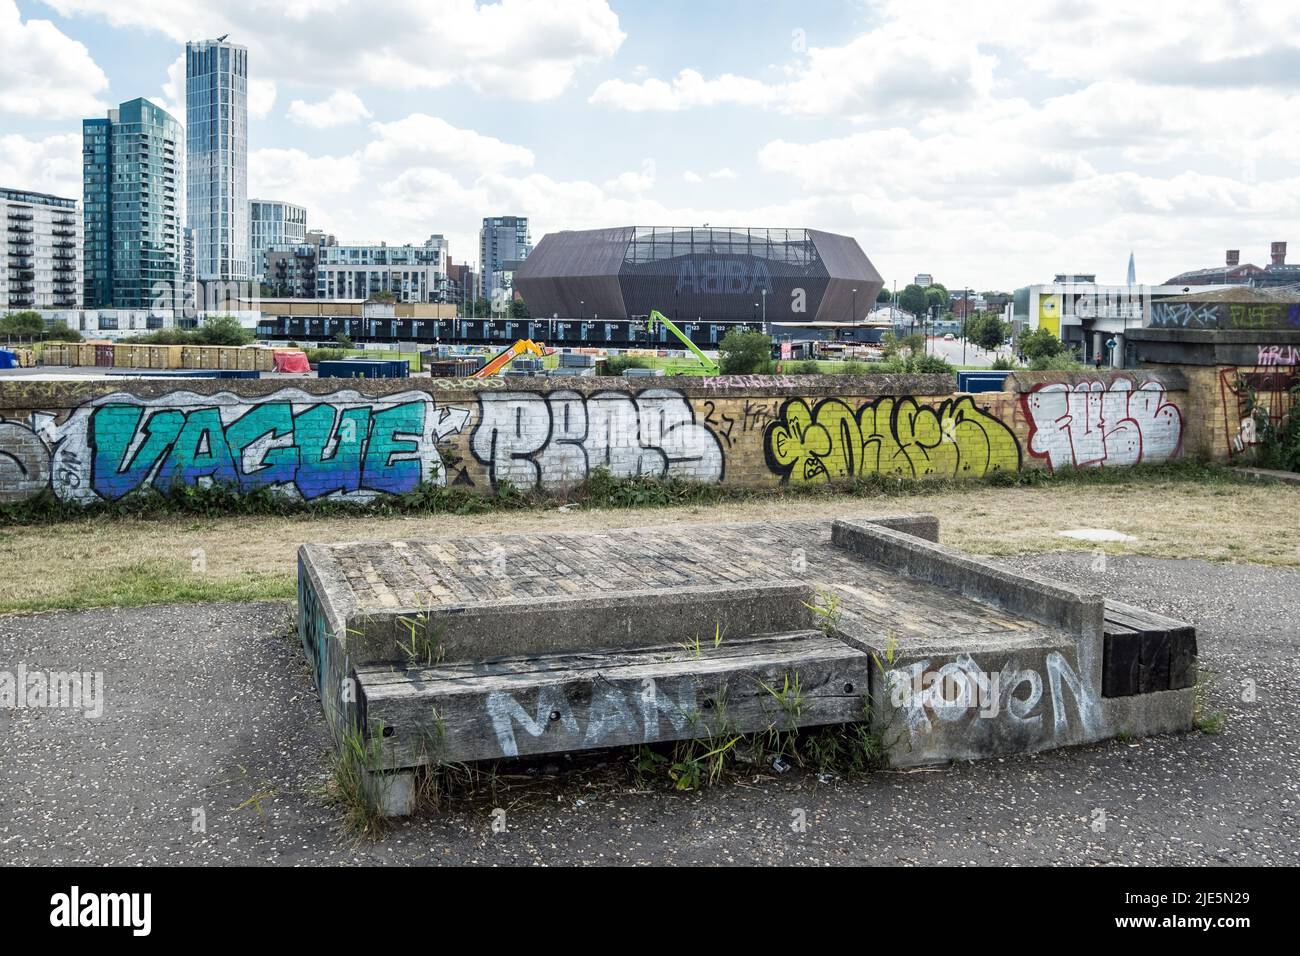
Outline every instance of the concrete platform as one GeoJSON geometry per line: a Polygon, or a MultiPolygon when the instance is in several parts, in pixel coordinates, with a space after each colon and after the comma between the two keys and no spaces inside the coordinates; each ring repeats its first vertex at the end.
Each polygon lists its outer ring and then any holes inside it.
{"type": "Polygon", "coordinates": [[[1190,729],[1194,716],[1195,636],[1187,626],[1128,607],[1108,607],[1103,596],[992,564],[938,544],[938,520],[929,515],[911,515],[835,521],[540,535],[500,534],[449,540],[312,545],[300,549],[299,633],[316,675],[326,713],[335,731],[355,726],[384,739],[384,766],[390,770],[440,759],[477,759],[704,735],[717,727],[698,720],[725,695],[741,700],[735,731],[760,730],[781,718],[749,691],[795,673],[830,695],[809,723],[869,719],[879,724],[895,765],[904,766],[1039,750],[1111,737],[1190,729]],[[694,719],[680,722],[662,708],[661,685],[679,712],[694,719]]]}

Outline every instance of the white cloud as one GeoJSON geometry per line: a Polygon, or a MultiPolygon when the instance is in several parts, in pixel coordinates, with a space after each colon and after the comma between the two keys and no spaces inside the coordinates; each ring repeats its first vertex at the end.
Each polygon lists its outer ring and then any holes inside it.
{"type": "Polygon", "coordinates": [[[249,156],[249,195],[301,204],[307,208],[309,228],[340,229],[338,216],[352,201],[352,197],[363,185],[361,160],[356,156],[312,156],[300,149],[269,148],[250,151],[249,156]]]}
{"type": "Polygon", "coordinates": [[[762,82],[728,74],[709,80],[694,69],[683,69],[670,83],[653,77],[634,84],[616,79],[602,82],[588,99],[592,104],[613,107],[633,112],[652,111],[677,111],[690,108],[724,105],[764,106],[774,101],[779,94],[762,82]]]}
{"type": "Polygon", "coordinates": [[[68,37],[49,20],[22,20],[15,0],[0,0],[0,113],[46,119],[74,119],[102,113],[108,107],[99,97],[108,87],[107,77],[94,61],[84,45],[68,37]]]}
{"type": "Polygon", "coordinates": [[[338,90],[324,100],[314,103],[308,103],[302,100],[294,100],[289,106],[288,117],[293,122],[314,128],[321,129],[350,124],[372,116],[359,96],[350,91],[338,90]]]}
{"type": "Polygon", "coordinates": [[[531,150],[470,130],[455,127],[440,118],[421,113],[415,113],[399,121],[371,124],[375,138],[362,150],[367,163],[396,166],[427,163],[467,167],[480,170],[532,166],[536,160],[531,150]]]}
{"type": "Polygon", "coordinates": [[[379,4],[363,0],[292,0],[284,11],[269,12],[263,0],[196,0],[183,4],[153,0],[48,0],[60,14],[98,16],[112,25],[159,32],[179,43],[194,38],[196,23],[208,37],[227,33],[250,49],[250,79],[261,77],[279,81],[401,89],[441,88],[460,83],[486,93],[524,100],[552,99],[570,86],[580,68],[611,57],[626,38],[606,0],[509,0],[480,4],[470,0],[387,0],[379,4]]]}
{"type": "Polygon", "coordinates": [[[49,136],[43,139],[31,139],[19,134],[0,135],[0,184],[37,191],[80,200],[82,193],[82,139],[79,132],[49,136]]]}
{"type": "Polygon", "coordinates": [[[990,93],[996,57],[982,54],[971,44],[944,43],[932,30],[908,26],[900,21],[863,34],[841,47],[811,48],[787,68],[785,79],[771,82],[727,73],[710,80],[694,69],[682,69],[670,83],[653,77],[634,82],[615,79],[602,82],[588,99],[591,104],[635,112],[670,111],[725,105],[776,109],[787,114],[807,116],[846,116],[858,119],[954,108],[990,93]]]}
{"type": "Polygon", "coordinates": [[[248,83],[247,100],[248,113],[251,119],[265,119],[272,110],[277,97],[277,87],[273,81],[251,76],[248,83]]]}

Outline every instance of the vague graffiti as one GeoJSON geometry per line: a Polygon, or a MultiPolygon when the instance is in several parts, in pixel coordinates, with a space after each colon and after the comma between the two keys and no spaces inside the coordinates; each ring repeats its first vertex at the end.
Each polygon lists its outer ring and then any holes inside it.
{"type": "Polygon", "coordinates": [[[1218,328],[1219,311],[1218,306],[1213,304],[1182,302],[1157,302],[1152,304],[1152,326],[1158,328],[1213,329],[1218,328]]]}
{"type": "Polygon", "coordinates": [[[263,489],[304,499],[366,500],[376,495],[409,492],[423,483],[445,483],[436,443],[464,428],[470,410],[437,407],[426,393],[413,391],[376,399],[349,390],[322,396],[288,388],[258,400],[223,392],[212,396],[180,391],[149,400],[122,393],[105,396],[75,410],[65,423],[56,426],[51,415],[29,428],[10,422],[0,433],[0,469],[20,469],[18,482],[0,472],[0,484],[9,500],[24,500],[49,487],[62,499],[76,501],[116,500],[144,488],[167,492],[177,486],[226,485],[244,492],[263,489]]]}
{"type": "Polygon", "coordinates": [[[1294,366],[1300,364],[1300,349],[1294,346],[1284,345],[1260,345],[1258,349],[1258,355],[1257,364],[1261,366],[1294,366]]]}
{"type": "Polygon", "coordinates": [[[1046,655],[1046,683],[1040,670],[1008,664],[1000,671],[987,673],[966,653],[934,670],[929,659],[885,672],[885,685],[891,703],[900,711],[914,747],[922,745],[925,737],[939,729],[979,719],[1008,721],[1017,731],[1039,737],[1061,737],[1069,731],[1072,722],[1084,731],[1092,732],[1100,720],[1098,697],[1059,651],[1052,651],[1046,655]],[[1074,707],[1067,706],[1066,689],[1074,707]]]}
{"type": "Polygon", "coordinates": [[[913,398],[882,398],[854,409],[840,399],[826,399],[811,407],[799,398],[785,402],[778,418],[766,427],[764,444],[768,467],[785,481],[820,482],[873,474],[911,476],[982,476],[999,470],[1014,471],[1020,467],[1019,447],[1013,432],[997,418],[978,408],[970,397],[946,400],[937,408],[918,404],[913,398]]]}
{"type": "Polygon", "coordinates": [[[1168,400],[1164,386],[1152,380],[1135,387],[1131,380],[1120,377],[1111,382],[1091,381],[1077,384],[1055,383],[1040,386],[1021,397],[1030,428],[1029,452],[1048,461],[1049,468],[1114,466],[1167,461],[1176,456],[1182,444],[1183,417],[1178,407],[1168,400]]]}
{"type": "Polygon", "coordinates": [[[1274,429],[1279,428],[1295,406],[1295,390],[1300,381],[1300,365],[1274,363],[1253,368],[1236,367],[1220,369],[1219,378],[1228,454],[1233,458],[1260,443],[1259,426],[1264,420],[1274,429]]]}
{"type": "Polygon", "coordinates": [[[544,395],[528,392],[500,392],[479,396],[481,416],[472,436],[471,449],[478,461],[486,465],[493,485],[505,479],[523,488],[560,487],[583,481],[593,469],[604,468],[617,477],[675,477],[708,483],[722,480],[725,458],[719,438],[705,425],[697,422],[691,405],[680,392],[668,389],[650,389],[634,394],[605,390],[586,397],[574,391],[557,391],[544,395]]]}

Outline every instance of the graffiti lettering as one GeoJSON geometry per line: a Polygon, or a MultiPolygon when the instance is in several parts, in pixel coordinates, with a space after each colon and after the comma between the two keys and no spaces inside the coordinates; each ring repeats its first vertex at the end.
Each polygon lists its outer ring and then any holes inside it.
{"type": "Polygon", "coordinates": [[[516,757],[520,753],[517,729],[533,739],[548,734],[567,738],[562,748],[553,739],[545,749],[592,748],[639,741],[649,742],[659,739],[661,720],[669,723],[675,736],[685,734],[696,711],[697,690],[693,681],[685,681],[678,685],[678,700],[658,686],[653,678],[644,678],[639,687],[603,680],[589,683],[585,693],[557,686],[542,686],[536,693],[536,702],[531,712],[509,692],[499,691],[487,695],[485,707],[503,757],[516,757]],[[573,703],[574,700],[589,701],[586,705],[573,703]]]}
{"type": "Polygon", "coordinates": [[[1157,302],[1152,304],[1152,326],[1158,328],[1212,329],[1218,328],[1219,310],[1217,305],[1211,304],[1180,302],[1157,302]]]}
{"type": "Polygon", "coordinates": [[[262,489],[310,500],[328,497],[355,501],[410,491],[425,482],[445,483],[436,443],[462,430],[470,414],[468,409],[438,408],[425,392],[409,392],[374,400],[351,390],[322,397],[286,388],[265,398],[252,399],[228,393],[206,396],[182,391],[151,400],[120,393],[106,396],[76,410],[63,425],[43,424],[40,433],[16,423],[0,424],[0,501],[26,500],[48,487],[63,499],[84,502],[118,499],[147,487],[156,490],[221,483],[245,492],[262,489]]]}
{"type": "Polygon", "coordinates": [[[707,426],[696,422],[693,408],[680,392],[667,389],[650,389],[636,394],[608,391],[597,392],[585,398],[575,391],[558,391],[543,395],[524,392],[506,392],[480,396],[480,419],[471,438],[471,451],[488,469],[493,485],[505,479],[523,488],[561,487],[583,481],[592,469],[605,468],[617,477],[673,477],[713,483],[723,479],[724,453],[718,438],[707,426]]]}
{"type": "Polygon", "coordinates": [[[1183,417],[1177,406],[1168,401],[1162,384],[1150,380],[1135,388],[1127,378],[1118,378],[1108,384],[1098,380],[1071,386],[1063,382],[1040,386],[1021,397],[1030,428],[1029,453],[1047,459],[1050,468],[1112,466],[1165,461],[1174,458],[1182,445],[1183,417]]]}
{"type": "Polygon", "coordinates": [[[1045,734],[1058,737],[1068,733],[1072,719],[1085,730],[1093,731],[1100,719],[1098,697],[1060,652],[1052,651],[1046,655],[1046,682],[1038,669],[1007,664],[1002,670],[987,674],[967,653],[933,671],[928,659],[886,672],[886,684],[892,704],[900,710],[914,746],[942,726],[978,719],[1004,719],[1018,729],[1039,736],[1045,734]],[[1044,684],[1050,706],[1050,723],[1045,721],[1044,684]],[[1066,688],[1073,703],[1072,713],[1066,702],[1066,688]]]}
{"type": "Polygon", "coordinates": [[[1260,345],[1258,349],[1258,355],[1257,364],[1261,366],[1292,366],[1300,364],[1300,349],[1294,346],[1282,345],[1274,345],[1266,346],[1260,345]]]}
{"type": "Polygon", "coordinates": [[[791,399],[783,405],[779,418],[766,427],[765,452],[769,468],[787,481],[809,482],[834,480],[869,474],[914,476],[980,476],[1000,470],[1015,471],[1020,467],[1019,446],[1012,431],[995,417],[977,407],[969,396],[945,401],[937,408],[919,405],[913,398],[882,398],[853,409],[841,399],[826,399],[811,408],[802,399],[791,399]]]}

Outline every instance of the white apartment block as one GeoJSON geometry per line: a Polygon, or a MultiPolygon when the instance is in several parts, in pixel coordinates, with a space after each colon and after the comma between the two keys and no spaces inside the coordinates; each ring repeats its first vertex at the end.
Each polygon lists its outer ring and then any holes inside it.
{"type": "Polygon", "coordinates": [[[44,194],[0,187],[0,241],[4,246],[5,257],[0,275],[0,312],[34,309],[75,308],[81,305],[83,276],[83,228],[82,213],[75,200],[44,194]]]}
{"type": "Polygon", "coordinates": [[[399,302],[444,302],[448,293],[448,245],[441,235],[434,235],[421,246],[355,245],[321,246],[318,250],[316,277],[318,299],[370,299],[388,292],[399,302]]]}

